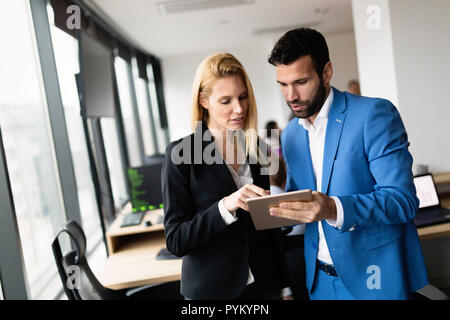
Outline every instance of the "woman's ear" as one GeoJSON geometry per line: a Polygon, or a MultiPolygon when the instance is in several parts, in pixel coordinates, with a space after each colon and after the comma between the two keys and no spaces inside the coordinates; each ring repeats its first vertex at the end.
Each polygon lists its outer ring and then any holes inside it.
{"type": "Polygon", "coordinates": [[[209,107],[208,99],[204,98],[206,97],[200,93],[199,94],[199,102],[200,106],[201,106],[206,109],[210,108],[209,107]]]}

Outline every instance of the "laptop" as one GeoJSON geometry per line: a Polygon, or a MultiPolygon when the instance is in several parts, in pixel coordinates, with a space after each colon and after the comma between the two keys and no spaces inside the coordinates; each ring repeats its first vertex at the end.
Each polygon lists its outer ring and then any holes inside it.
{"type": "Polygon", "coordinates": [[[423,175],[414,177],[414,182],[416,189],[416,194],[420,202],[418,212],[417,212],[414,220],[417,227],[427,226],[442,223],[450,221],[450,210],[441,207],[440,201],[433,178],[431,174],[427,174],[423,175]]]}

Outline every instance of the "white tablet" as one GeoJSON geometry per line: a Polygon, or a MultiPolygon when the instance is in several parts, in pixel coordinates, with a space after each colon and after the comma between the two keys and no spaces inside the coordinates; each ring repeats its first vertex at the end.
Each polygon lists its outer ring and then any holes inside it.
{"type": "Polygon", "coordinates": [[[306,190],[293,191],[280,194],[251,198],[247,199],[247,202],[254,225],[257,230],[262,230],[300,224],[300,222],[293,220],[271,216],[269,210],[272,207],[280,206],[279,203],[293,201],[303,201],[307,202],[312,201],[312,191],[308,189],[306,190]]]}

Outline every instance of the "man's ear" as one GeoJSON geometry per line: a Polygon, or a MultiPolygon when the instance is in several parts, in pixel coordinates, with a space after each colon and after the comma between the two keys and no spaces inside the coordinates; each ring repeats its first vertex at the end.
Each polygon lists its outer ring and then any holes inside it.
{"type": "Polygon", "coordinates": [[[330,82],[332,78],[333,72],[333,67],[331,62],[329,60],[324,67],[322,75],[322,79],[324,84],[326,85],[330,85],[330,82]]]}

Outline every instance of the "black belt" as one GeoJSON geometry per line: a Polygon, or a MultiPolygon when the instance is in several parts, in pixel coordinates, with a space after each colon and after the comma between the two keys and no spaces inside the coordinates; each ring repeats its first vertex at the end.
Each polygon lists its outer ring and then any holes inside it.
{"type": "Polygon", "coordinates": [[[332,265],[327,264],[320,261],[321,260],[316,260],[316,264],[318,269],[323,271],[327,273],[327,275],[332,275],[330,276],[338,277],[338,275],[334,266],[332,265]]]}

